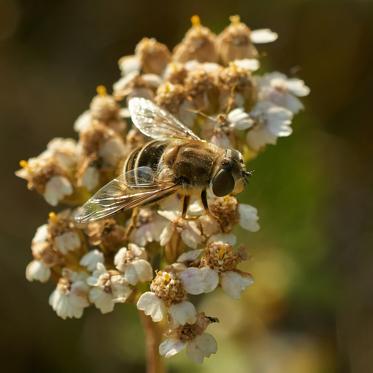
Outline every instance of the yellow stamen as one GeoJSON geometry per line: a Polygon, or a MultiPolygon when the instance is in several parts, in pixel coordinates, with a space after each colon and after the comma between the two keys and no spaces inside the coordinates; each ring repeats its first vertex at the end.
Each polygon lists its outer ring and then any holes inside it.
{"type": "Polygon", "coordinates": [[[238,68],[237,64],[233,63],[235,62],[230,62],[229,64],[229,68],[233,71],[231,72],[237,72],[238,69],[236,68],[238,68]]]}
{"type": "Polygon", "coordinates": [[[230,22],[235,25],[239,24],[240,22],[240,16],[238,15],[233,15],[229,17],[230,22]]]}
{"type": "Polygon", "coordinates": [[[220,248],[218,253],[218,257],[220,260],[224,258],[226,251],[224,247],[220,248]]]}
{"type": "Polygon", "coordinates": [[[105,86],[104,85],[100,85],[96,87],[96,91],[99,96],[103,96],[107,95],[107,91],[105,86]]]}
{"type": "Polygon", "coordinates": [[[55,212],[50,212],[48,216],[49,220],[52,222],[56,222],[57,220],[57,216],[55,212]]]}
{"type": "Polygon", "coordinates": [[[191,22],[193,27],[199,27],[201,24],[200,17],[197,15],[193,15],[191,18],[191,22]]]}
{"type": "Polygon", "coordinates": [[[28,162],[25,160],[21,160],[19,163],[20,167],[22,168],[26,168],[28,166],[28,162]]]}
{"type": "Polygon", "coordinates": [[[171,277],[169,273],[165,273],[164,275],[164,279],[165,283],[169,283],[171,279],[171,277]]]}
{"type": "Polygon", "coordinates": [[[165,85],[165,91],[166,93],[170,93],[171,91],[171,85],[168,81],[165,85]]]}

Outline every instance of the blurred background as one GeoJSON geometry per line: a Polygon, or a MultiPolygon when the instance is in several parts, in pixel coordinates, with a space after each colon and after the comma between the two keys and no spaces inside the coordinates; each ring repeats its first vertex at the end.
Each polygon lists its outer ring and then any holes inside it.
{"type": "Polygon", "coordinates": [[[58,318],[47,303],[52,286],[27,283],[23,271],[31,257],[30,242],[36,228],[44,222],[50,209],[41,198],[27,190],[24,182],[13,175],[19,160],[39,154],[51,137],[74,137],[72,125],[77,116],[86,109],[98,83],[109,86],[120,77],[116,62],[122,55],[131,54],[137,42],[144,36],[153,37],[173,48],[189,27],[190,15],[199,14],[204,24],[219,33],[228,23],[228,15],[237,14],[252,28],[269,27],[279,33],[279,40],[274,44],[260,47],[266,67],[291,75],[295,73],[311,87],[311,95],[305,100],[306,110],[295,118],[293,135],[268,148],[252,165],[256,175],[241,200],[258,207],[262,230],[247,237],[252,258],[246,268],[254,274],[257,284],[245,292],[241,301],[230,300],[218,291],[204,300],[202,306],[210,315],[219,317],[221,323],[211,327],[211,331],[217,338],[220,350],[201,367],[191,365],[183,355],[169,361],[170,372],[296,373],[373,372],[373,122],[373,3],[368,0],[343,1],[339,0],[184,1],[64,0],[0,0],[0,127],[0,165],[2,172],[0,230],[0,282],[2,290],[0,305],[0,346],[2,372],[143,372],[145,368],[142,330],[135,310],[125,305],[118,306],[113,313],[103,316],[94,308],[87,310],[83,319],[64,321],[58,318]]]}

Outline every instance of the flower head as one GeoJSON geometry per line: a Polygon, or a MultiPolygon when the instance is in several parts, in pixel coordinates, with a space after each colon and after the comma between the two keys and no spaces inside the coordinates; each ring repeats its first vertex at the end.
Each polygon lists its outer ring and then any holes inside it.
{"type": "Polygon", "coordinates": [[[103,264],[99,262],[91,277],[87,278],[87,283],[90,287],[89,296],[90,301],[103,313],[112,312],[116,303],[124,303],[132,293],[132,289],[126,281],[123,275],[117,271],[113,270],[107,270],[103,264]]]}
{"type": "Polygon", "coordinates": [[[238,299],[242,291],[254,282],[250,274],[239,271],[236,267],[244,258],[241,252],[236,253],[229,243],[219,242],[210,242],[201,254],[198,267],[189,267],[180,273],[180,277],[186,291],[191,294],[195,294],[208,293],[214,290],[219,284],[225,292],[233,298],[238,299]]]}
{"type": "Polygon", "coordinates": [[[50,296],[49,303],[59,317],[64,319],[69,318],[79,318],[82,316],[84,308],[89,307],[88,294],[89,289],[85,281],[86,279],[86,274],[82,272],[74,272],[64,268],[62,275],[57,284],[57,286],[50,296]]]}
{"type": "Polygon", "coordinates": [[[153,271],[151,265],[147,260],[147,254],[145,249],[134,244],[130,243],[128,246],[128,248],[124,247],[119,250],[115,256],[114,263],[117,269],[124,274],[124,278],[130,285],[135,285],[139,282],[144,282],[151,281],[153,277],[153,271]]]}
{"type": "Polygon", "coordinates": [[[150,287],[151,291],[143,293],[140,297],[137,303],[137,308],[143,311],[146,315],[150,316],[154,322],[158,322],[164,319],[168,312],[173,323],[177,325],[182,325],[186,323],[191,323],[195,322],[196,312],[195,308],[191,302],[187,301],[187,294],[179,277],[175,271],[158,271],[150,287]]]}
{"type": "Polygon", "coordinates": [[[194,323],[189,323],[168,331],[167,336],[168,338],[160,344],[159,351],[162,356],[169,358],[186,348],[188,357],[195,362],[201,364],[205,357],[209,357],[217,351],[217,344],[215,338],[211,335],[205,332],[205,330],[210,323],[218,321],[213,318],[206,317],[204,313],[199,313],[194,323]]]}

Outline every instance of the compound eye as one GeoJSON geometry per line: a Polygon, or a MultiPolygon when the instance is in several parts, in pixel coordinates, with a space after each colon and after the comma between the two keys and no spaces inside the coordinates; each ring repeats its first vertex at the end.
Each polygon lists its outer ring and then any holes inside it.
{"type": "Polygon", "coordinates": [[[233,177],[231,171],[226,169],[222,168],[216,175],[212,180],[212,190],[215,196],[220,197],[224,196],[232,192],[234,188],[235,184],[234,178],[233,177]]]}

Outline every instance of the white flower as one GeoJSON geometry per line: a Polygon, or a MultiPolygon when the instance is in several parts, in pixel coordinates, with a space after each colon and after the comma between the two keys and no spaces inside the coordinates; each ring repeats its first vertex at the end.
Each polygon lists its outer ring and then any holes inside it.
{"type": "Polygon", "coordinates": [[[267,101],[262,101],[256,105],[251,113],[251,117],[256,121],[256,125],[247,133],[247,140],[248,144],[252,149],[257,150],[267,144],[276,144],[278,137],[287,137],[292,133],[292,129],[290,126],[293,115],[291,111],[273,104],[267,101]]]}
{"type": "Polygon", "coordinates": [[[147,255],[145,249],[134,244],[128,244],[128,249],[125,247],[121,248],[115,256],[114,263],[117,269],[124,274],[124,278],[130,285],[135,285],[139,282],[144,282],[151,281],[153,277],[153,272],[152,268],[150,264],[146,259],[147,255]]]}
{"type": "Polygon", "coordinates": [[[90,251],[82,257],[79,264],[88,269],[88,271],[93,271],[97,268],[97,264],[99,263],[103,263],[104,261],[104,256],[102,252],[96,249],[91,251],[90,251]]]}
{"type": "Polygon", "coordinates": [[[116,166],[119,161],[124,157],[125,153],[125,147],[123,141],[118,137],[113,137],[108,140],[101,146],[99,151],[99,155],[103,158],[104,162],[111,166],[116,166]]]}
{"type": "Polygon", "coordinates": [[[238,59],[240,60],[235,60],[231,63],[233,64],[239,68],[245,70],[247,70],[251,72],[255,71],[259,69],[260,65],[259,61],[256,59],[238,59]]]}
{"type": "Polygon", "coordinates": [[[51,272],[50,268],[41,261],[39,260],[33,260],[27,265],[26,270],[26,277],[28,281],[39,281],[43,283],[48,281],[50,277],[51,273],[51,272]]]}
{"type": "Polygon", "coordinates": [[[62,200],[67,196],[71,195],[73,192],[73,188],[70,182],[66,177],[60,176],[53,176],[46,184],[44,194],[43,194],[45,199],[50,205],[55,206],[62,200]]]}
{"type": "Polygon", "coordinates": [[[211,269],[207,267],[198,268],[194,267],[190,267],[181,272],[180,277],[187,292],[194,295],[211,292],[216,289],[219,283],[219,277],[218,272],[211,269]]]}
{"type": "Polygon", "coordinates": [[[239,204],[238,208],[239,216],[239,223],[241,227],[249,231],[254,232],[259,231],[260,227],[258,223],[259,218],[257,214],[257,209],[254,207],[247,204],[239,204]]]}
{"type": "Polygon", "coordinates": [[[97,269],[93,272],[92,276],[87,279],[87,283],[92,287],[89,292],[89,300],[103,313],[112,312],[116,303],[124,303],[128,298],[132,292],[131,288],[120,273],[115,271],[107,271],[103,263],[97,263],[97,269]]]}
{"type": "Polygon", "coordinates": [[[187,356],[196,363],[201,364],[204,358],[216,353],[217,349],[217,344],[215,338],[208,333],[203,332],[212,321],[203,314],[199,314],[195,322],[185,326],[181,326],[169,332],[169,338],[162,342],[159,347],[159,352],[163,357],[170,358],[186,348],[187,356]]]}
{"type": "Polygon", "coordinates": [[[49,303],[55,311],[59,317],[64,319],[69,318],[79,318],[82,316],[84,308],[89,307],[88,294],[88,287],[85,281],[86,274],[75,272],[65,269],[63,272],[63,276],[60,278],[56,288],[50,296],[49,303]]]}
{"type": "Polygon", "coordinates": [[[274,41],[278,39],[278,34],[274,32],[267,28],[265,29],[261,29],[253,30],[250,35],[251,39],[252,42],[256,44],[269,43],[274,41]]]}
{"type": "Polygon", "coordinates": [[[32,244],[39,244],[44,242],[48,240],[48,234],[49,236],[48,228],[48,224],[44,224],[39,227],[38,227],[34,236],[32,240],[32,244]]]}
{"type": "Polygon", "coordinates": [[[207,73],[213,73],[217,72],[223,68],[220,65],[216,63],[210,62],[201,63],[196,60],[188,60],[184,65],[185,69],[190,72],[195,71],[203,71],[207,73]]]}
{"type": "Polygon", "coordinates": [[[226,293],[235,299],[239,299],[242,291],[243,291],[249,286],[253,284],[253,278],[249,275],[234,271],[221,272],[221,286],[225,293],[226,293]]]}
{"type": "Polygon", "coordinates": [[[195,250],[191,250],[187,251],[180,255],[178,259],[177,258],[177,262],[181,263],[188,262],[192,262],[196,260],[202,255],[203,251],[203,249],[199,249],[195,250]]]}
{"type": "Polygon", "coordinates": [[[167,312],[166,307],[164,303],[155,293],[151,292],[144,292],[140,297],[137,303],[137,309],[144,311],[145,314],[151,317],[154,322],[158,322],[162,320],[165,316],[167,312]]]}
{"type": "Polygon", "coordinates": [[[213,144],[218,146],[222,148],[229,148],[232,146],[230,141],[226,133],[222,130],[215,130],[210,138],[210,142],[213,144]]]}
{"type": "Polygon", "coordinates": [[[136,219],[135,226],[130,235],[130,241],[140,246],[145,246],[149,242],[159,241],[161,233],[167,224],[167,220],[162,217],[153,210],[146,208],[141,208],[138,213],[136,219]]]}
{"type": "Polygon", "coordinates": [[[208,239],[207,243],[215,242],[221,242],[229,244],[233,246],[237,243],[237,238],[234,234],[230,233],[218,233],[213,235],[208,239]]]}
{"type": "Polygon", "coordinates": [[[74,130],[78,132],[82,132],[88,129],[90,126],[92,122],[92,118],[91,114],[89,110],[86,110],[77,118],[74,124],[74,130]]]}
{"type": "Polygon", "coordinates": [[[167,225],[163,230],[160,236],[160,244],[163,246],[167,244],[171,239],[174,234],[180,234],[183,241],[188,247],[192,248],[196,248],[203,240],[202,234],[198,227],[197,223],[194,221],[186,220],[181,217],[181,213],[178,211],[158,211],[158,215],[159,214],[164,217],[170,221],[167,225]]]}
{"type": "Polygon", "coordinates": [[[50,157],[54,158],[59,165],[66,169],[70,169],[75,166],[77,160],[78,150],[77,144],[74,139],[54,138],[47,145],[47,149],[39,157],[50,157]]]}
{"type": "Polygon", "coordinates": [[[85,170],[80,180],[80,185],[85,187],[90,191],[91,191],[95,190],[99,183],[100,174],[97,168],[93,166],[88,166],[85,170]]]}
{"type": "Polygon", "coordinates": [[[202,335],[197,336],[192,340],[187,342],[183,342],[177,339],[167,339],[160,344],[159,349],[159,353],[167,358],[169,358],[175,355],[181,351],[186,347],[188,357],[196,363],[201,364],[203,363],[203,359],[209,357],[217,352],[217,344],[215,338],[211,334],[207,333],[203,333],[202,335]]]}
{"type": "MultiPolygon", "coordinates": [[[[206,248],[202,255],[200,262],[200,267],[190,267],[181,272],[179,276],[187,292],[194,295],[211,292],[216,289],[219,283],[224,291],[234,299],[238,299],[242,291],[254,282],[250,274],[242,272],[236,269],[237,264],[242,261],[242,257],[238,254],[234,253],[232,245],[221,242],[211,242],[206,248]]],[[[178,261],[186,260],[181,256],[178,261]]]]}
{"type": "Polygon", "coordinates": [[[70,231],[62,234],[54,238],[54,244],[55,248],[63,254],[67,254],[69,251],[73,251],[79,248],[81,245],[80,237],[78,233],[74,231],[70,231]]]}
{"type": "Polygon", "coordinates": [[[306,96],[310,93],[310,89],[306,86],[302,80],[294,78],[290,79],[283,74],[278,72],[275,72],[266,74],[261,77],[257,78],[259,90],[259,99],[266,101],[270,101],[279,106],[286,108],[295,114],[304,108],[302,102],[296,97],[302,97],[306,96]]]}
{"type": "Polygon", "coordinates": [[[164,319],[168,312],[170,315],[174,325],[183,325],[187,323],[194,323],[196,320],[196,311],[194,305],[190,302],[186,300],[186,293],[181,282],[176,273],[163,271],[158,271],[155,278],[152,282],[150,288],[151,291],[146,292],[141,295],[137,303],[137,308],[143,311],[147,315],[151,317],[154,322],[158,322],[164,319]]]}
{"type": "Polygon", "coordinates": [[[141,62],[139,57],[135,55],[128,55],[130,56],[125,56],[121,58],[118,62],[119,67],[123,76],[125,76],[131,73],[136,72],[140,72],[141,66],[141,62]]]}
{"type": "Polygon", "coordinates": [[[250,118],[249,114],[245,112],[243,108],[236,108],[229,112],[227,116],[227,119],[231,127],[238,130],[245,130],[251,127],[254,123],[253,119],[251,118],[250,118]]]}

